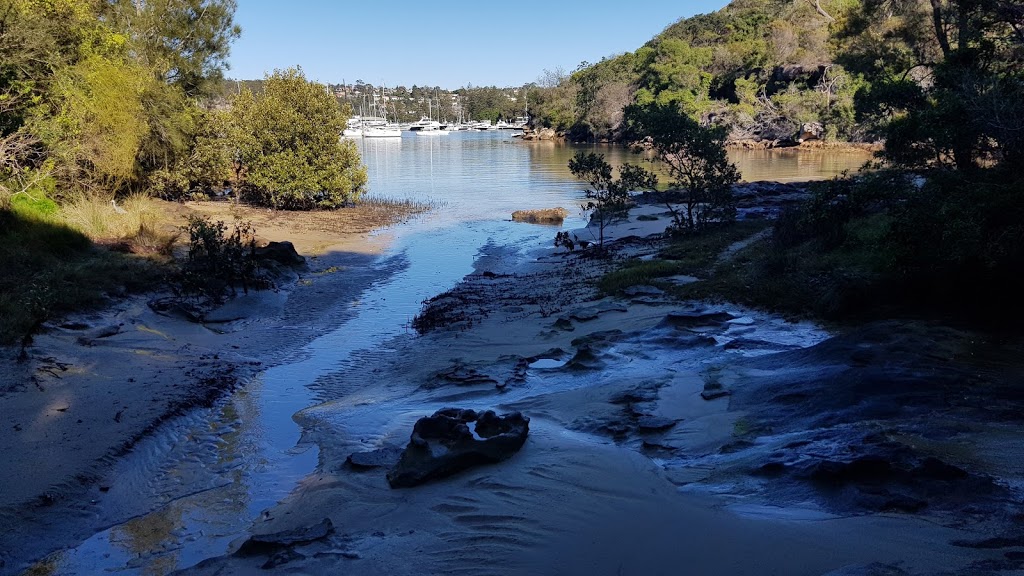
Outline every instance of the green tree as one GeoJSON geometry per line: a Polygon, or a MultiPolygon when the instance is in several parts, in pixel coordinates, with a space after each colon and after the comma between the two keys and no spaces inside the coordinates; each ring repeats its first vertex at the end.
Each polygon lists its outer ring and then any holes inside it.
{"type": "Polygon", "coordinates": [[[885,157],[897,165],[916,168],[937,165],[968,172],[991,160],[1016,162],[1024,158],[1020,135],[1024,125],[1024,105],[1020,96],[1024,93],[1024,17],[1018,3],[1001,0],[917,0],[889,9],[866,2],[846,33],[852,38],[845,58],[874,77],[876,82],[858,95],[861,118],[881,122],[886,140],[885,157]],[[892,31],[876,43],[866,42],[879,28],[892,31]]]}
{"type": "Polygon", "coordinates": [[[665,195],[667,206],[673,217],[673,229],[678,232],[698,232],[714,222],[730,221],[735,218],[735,201],[731,186],[739,180],[739,170],[728,160],[724,146],[727,131],[722,127],[703,127],[673,104],[664,105],[655,103],[644,106],[634,105],[626,111],[636,140],[648,140],[658,160],[671,177],[670,192],[665,195]],[[681,194],[685,212],[681,213],[671,204],[676,194],[681,194]]]}
{"type": "Polygon", "coordinates": [[[656,176],[640,167],[628,164],[623,165],[620,170],[619,178],[613,178],[613,169],[610,165],[601,154],[577,152],[568,164],[569,170],[575,177],[588,183],[590,187],[585,192],[588,201],[580,207],[585,211],[592,214],[591,222],[596,221],[598,225],[598,250],[604,252],[604,232],[606,227],[616,219],[621,218],[628,208],[630,191],[653,189],[658,185],[656,176]]]}
{"type": "Polygon", "coordinates": [[[335,209],[358,199],[366,184],[367,175],[354,142],[340,138],[348,116],[337,104],[324,86],[307,80],[299,67],[286,70],[277,70],[265,78],[263,93],[257,94],[245,89],[232,100],[231,121],[231,138],[235,145],[240,187],[243,198],[252,204],[288,209],[335,209]]]}
{"type": "Polygon", "coordinates": [[[214,94],[226,68],[231,42],[240,35],[242,29],[234,23],[236,0],[109,0],[104,7],[107,15],[116,27],[128,35],[139,58],[155,72],[160,80],[180,88],[188,98],[206,97],[214,94]]]}

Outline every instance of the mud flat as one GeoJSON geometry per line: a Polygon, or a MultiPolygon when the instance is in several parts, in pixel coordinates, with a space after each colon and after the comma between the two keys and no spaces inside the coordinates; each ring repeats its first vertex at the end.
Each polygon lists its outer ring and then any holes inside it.
{"type": "MultiPolygon", "coordinates": [[[[1022,496],[1020,339],[995,337],[912,320],[891,320],[854,329],[827,329],[725,304],[670,301],[650,286],[622,300],[600,296],[590,282],[616,263],[543,249],[523,264],[499,246],[481,253],[474,273],[453,289],[430,300],[417,322],[424,334],[400,336],[361,357],[358,364],[323,375],[313,384],[322,403],[297,413],[304,441],[319,447],[319,466],[286,500],[268,510],[228,555],[203,561],[182,574],[316,573],[421,574],[1003,574],[1024,569],[1022,496]],[[531,419],[527,442],[512,458],[413,488],[391,489],[384,475],[419,418],[446,407],[519,411],[531,419]],[[378,459],[366,467],[347,463],[352,454],[373,451],[378,459]]],[[[660,250],[656,222],[638,217],[658,208],[646,206],[611,233],[616,258],[645,258],[660,250]]]]}

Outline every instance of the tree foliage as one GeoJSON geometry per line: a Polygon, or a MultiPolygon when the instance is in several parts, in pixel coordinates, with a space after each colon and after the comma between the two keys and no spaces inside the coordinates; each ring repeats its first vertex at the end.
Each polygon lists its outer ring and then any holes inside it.
{"type": "Polygon", "coordinates": [[[623,117],[610,111],[609,104],[622,98],[600,98],[611,89],[617,94],[628,94],[624,105],[674,104],[703,124],[726,125],[732,139],[795,140],[802,123],[819,122],[825,125],[828,138],[853,140],[868,136],[854,122],[854,96],[864,79],[836,61],[844,46],[836,35],[860,3],[855,0],[784,0],[776,2],[737,0],[717,12],[678,21],[638,50],[602,60],[594,65],[586,63],[556,88],[541,89],[533,109],[537,123],[562,129],[572,139],[616,139],[625,136],[623,117]]]}
{"type": "Polygon", "coordinates": [[[155,172],[169,169],[187,155],[196,135],[201,99],[210,95],[222,75],[231,42],[240,32],[233,22],[234,0],[0,0],[0,143],[0,182],[55,179],[60,196],[84,192],[108,196],[143,189],[155,172]]]}
{"type": "MultiPolygon", "coordinates": [[[[618,179],[613,177],[613,169],[603,156],[595,153],[577,152],[568,164],[570,172],[577,178],[586,182],[590,187],[584,191],[588,200],[581,208],[592,215],[591,222],[596,222],[598,226],[598,250],[604,252],[604,232],[607,226],[627,212],[630,191],[654,189],[658,183],[655,175],[638,166],[627,164],[621,166],[618,179]]],[[[571,246],[566,235],[561,243],[571,246]]]]}
{"type": "Polygon", "coordinates": [[[245,89],[232,100],[230,118],[230,138],[235,147],[241,191],[244,198],[254,204],[288,209],[337,208],[358,199],[366,183],[366,171],[354,142],[339,137],[346,124],[347,117],[324,86],[307,80],[300,69],[276,70],[265,78],[263,93],[257,94],[245,89]]]}
{"type": "Polygon", "coordinates": [[[680,104],[653,104],[637,105],[627,110],[627,116],[632,128],[634,138],[649,143],[658,160],[673,180],[669,185],[670,193],[666,193],[666,204],[673,216],[673,229],[678,232],[697,232],[716,222],[730,221],[735,218],[735,202],[731,186],[739,180],[739,171],[728,159],[724,148],[726,133],[723,127],[703,127],[680,109],[680,104]],[[671,201],[680,194],[685,212],[680,212],[674,208],[671,201]]]}

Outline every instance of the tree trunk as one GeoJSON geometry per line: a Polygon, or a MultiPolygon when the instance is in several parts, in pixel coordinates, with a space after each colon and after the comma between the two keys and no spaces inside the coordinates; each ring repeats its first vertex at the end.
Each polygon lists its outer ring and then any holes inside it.
{"type": "Polygon", "coordinates": [[[835,18],[823,9],[820,5],[820,0],[807,0],[812,3],[817,13],[825,18],[830,22],[835,22],[835,18]]]}
{"type": "Polygon", "coordinates": [[[932,17],[936,38],[942,51],[944,58],[948,58],[951,52],[948,36],[945,29],[942,11],[941,0],[930,0],[932,11],[932,17]]]}

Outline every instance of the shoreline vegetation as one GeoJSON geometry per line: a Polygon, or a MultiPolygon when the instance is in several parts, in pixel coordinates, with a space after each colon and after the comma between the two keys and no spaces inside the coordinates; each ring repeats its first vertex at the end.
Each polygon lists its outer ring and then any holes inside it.
{"type": "Polygon", "coordinates": [[[133,294],[167,291],[176,283],[188,245],[187,225],[191,216],[253,227],[257,248],[271,241],[288,241],[301,246],[305,255],[320,255],[338,241],[337,235],[358,235],[395,225],[431,208],[402,200],[367,198],[340,210],[306,212],[265,210],[228,200],[179,202],[137,197],[113,206],[100,200],[81,198],[69,207],[56,209],[48,215],[20,210],[0,211],[0,245],[5,247],[0,259],[3,264],[0,282],[0,346],[17,344],[24,350],[38,329],[67,315],[97,310],[133,294]]]}

